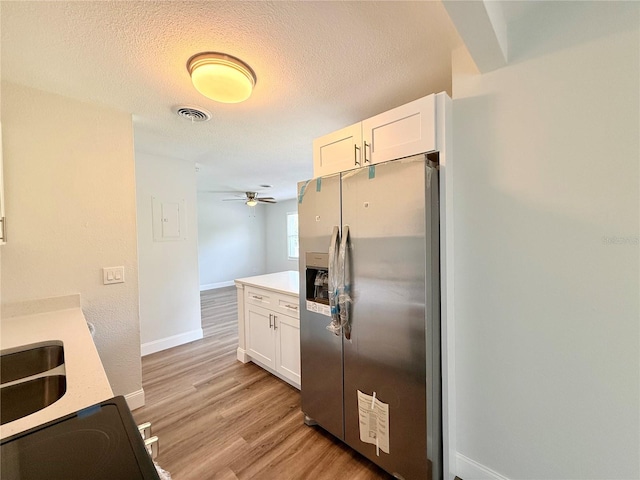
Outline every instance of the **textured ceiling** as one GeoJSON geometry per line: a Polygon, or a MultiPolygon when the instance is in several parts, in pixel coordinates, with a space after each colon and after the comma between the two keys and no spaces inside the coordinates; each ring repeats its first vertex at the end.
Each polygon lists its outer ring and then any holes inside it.
{"type": "Polygon", "coordinates": [[[440,1],[406,2],[253,2],[127,1],[17,2],[1,1],[1,79],[130,112],[133,117],[136,150],[200,163],[199,190],[253,189],[263,183],[275,185],[269,193],[279,199],[294,197],[296,182],[312,176],[312,139],[432,92],[451,90],[450,53],[461,42],[440,1]],[[242,58],[255,70],[258,80],[252,98],[241,104],[227,105],[211,101],[194,91],[185,64],[190,55],[204,51],[220,51],[242,58]],[[196,105],[212,112],[211,122],[193,124],[171,112],[176,105],[196,105]]]}

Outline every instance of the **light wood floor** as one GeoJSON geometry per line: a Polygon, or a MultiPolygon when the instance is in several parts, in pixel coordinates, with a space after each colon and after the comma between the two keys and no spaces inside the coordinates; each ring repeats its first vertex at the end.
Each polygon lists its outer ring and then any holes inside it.
{"type": "Polygon", "coordinates": [[[160,453],[156,461],[177,480],[290,479],[336,480],[357,480],[392,479],[389,475],[318,427],[308,427],[303,424],[299,391],[251,363],[243,364],[236,360],[237,336],[237,307],[235,286],[201,293],[204,339],[144,357],[142,361],[146,406],[133,412],[136,422],[151,421],[154,435],[159,436],[160,453]]]}

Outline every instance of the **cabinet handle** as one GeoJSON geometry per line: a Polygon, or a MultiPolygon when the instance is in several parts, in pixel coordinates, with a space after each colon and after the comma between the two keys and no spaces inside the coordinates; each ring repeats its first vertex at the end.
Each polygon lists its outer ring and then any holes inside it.
{"type": "Polygon", "coordinates": [[[369,152],[371,153],[371,145],[364,141],[364,163],[371,163],[371,158],[367,159],[367,148],[369,148],[369,152]]]}
{"type": "Polygon", "coordinates": [[[6,242],[6,219],[4,216],[0,218],[1,228],[0,238],[0,242],[6,242]]]}
{"type": "Polygon", "coordinates": [[[270,329],[273,328],[272,324],[272,320],[273,314],[269,314],[269,325],[270,329]]]}
{"type": "Polygon", "coordinates": [[[278,330],[277,329],[276,321],[277,317],[276,315],[273,315],[274,320],[273,322],[273,326],[274,330],[278,330]]]}
{"type": "Polygon", "coordinates": [[[290,309],[297,310],[298,310],[298,306],[296,305],[286,304],[285,307],[290,309]]]}
{"type": "Polygon", "coordinates": [[[358,154],[360,149],[357,144],[356,146],[354,143],[354,165],[359,166],[362,164],[358,161],[358,154]]]}
{"type": "Polygon", "coordinates": [[[259,300],[262,300],[263,298],[262,296],[254,295],[252,295],[252,298],[259,300]]]}

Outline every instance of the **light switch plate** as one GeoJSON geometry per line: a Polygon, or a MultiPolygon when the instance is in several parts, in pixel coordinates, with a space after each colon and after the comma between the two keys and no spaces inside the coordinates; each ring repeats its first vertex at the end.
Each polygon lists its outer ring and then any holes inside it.
{"type": "Polygon", "coordinates": [[[117,267],[103,267],[103,284],[108,285],[106,284],[124,283],[124,266],[119,266],[117,267]]]}

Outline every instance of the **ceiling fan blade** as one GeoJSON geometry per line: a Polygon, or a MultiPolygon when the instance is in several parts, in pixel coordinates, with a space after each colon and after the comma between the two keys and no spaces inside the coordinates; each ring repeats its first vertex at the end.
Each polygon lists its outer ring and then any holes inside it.
{"type": "Polygon", "coordinates": [[[258,192],[247,191],[243,192],[237,191],[208,191],[208,193],[217,193],[236,194],[235,197],[237,198],[223,198],[222,201],[242,201],[246,203],[252,201],[264,203],[277,203],[274,197],[259,197],[258,192]]]}
{"type": "Polygon", "coordinates": [[[241,191],[227,191],[209,190],[205,190],[202,192],[207,193],[227,194],[233,194],[245,196],[246,195],[245,192],[241,191]]]}

